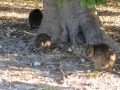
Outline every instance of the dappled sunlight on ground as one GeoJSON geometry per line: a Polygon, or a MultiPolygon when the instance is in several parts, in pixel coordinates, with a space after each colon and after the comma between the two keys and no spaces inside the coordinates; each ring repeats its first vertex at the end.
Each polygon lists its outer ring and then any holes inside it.
{"type": "Polygon", "coordinates": [[[114,1],[110,2],[106,5],[105,6],[101,6],[97,7],[98,14],[103,26],[109,35],[116,41],[117,41],[118,44],[120,44],[120,3],[115,2],[117,1],[114,1]]]}
{"type": "MultiPolygon", "coordinates": [[[[28,17],[29,13],[32,9],[37,8],[41,9],[43,12],[43,7],[41,1],[40,3],[35,0],[1,0],[0,3],[0,89],[3,90],[99,90],[104,90],[111,89],[115,90],[119,89],[120,83],[120,76],[109,73],[104,72],[93,72],[93,63],[91,60],[87,60],[83,57],[76,53],[72,53],[72,50],[79,50],[80,52],[80,49],[73,49],[73,46],[67,45],[63,45],[63,46],[62,50],[58,49],[58,48],[46,54],[41,54],[43,53],[38,54],[33,50],[24,51],[30,41],[35,34],[37,30],[31,30],[28,21],[28,17]],[[64,73],[67,74],[66,83],[64,83],[63,76],[64,76],[60,70],[60,63],[61,63],[64,73]],[[40,65],[36,66],[33,64],[38,61],[40,65]]],[[[120,41],[119,37],[120,35],[120,22],[119,24],[120,18],[119,12],[120,10],[120,4],[112,4],[110,3],[106,6],[108,7],[104,6],[97,7],[98,14],[105,29],[110,36],[119,43],[120,41]]],[[[117,65],[118,70],[120,69],[119,60],[118,61],[118,67],[117,65]]]]}

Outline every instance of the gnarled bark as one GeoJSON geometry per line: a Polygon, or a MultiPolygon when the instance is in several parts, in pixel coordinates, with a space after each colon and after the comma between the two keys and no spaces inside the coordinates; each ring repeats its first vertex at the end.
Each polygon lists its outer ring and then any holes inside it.
{"type": "Polygon", "coordinates": [[[109,44],[113,49],[115,51],[119,52],[120,50],[120,46],[114,41],[106,34],[104,29],[103,29],[99,19],[96,12],[95,13],[95,8],[93,9],[88,9],[87,7],[81,8],[79,4],[79,0],[72,0],[71,4],[65,1],[61,7],[57,5],[56,0],[44,0],[43,3],[44,7],[44,11],[43,18],[42,22],[37,32],[36,36],[41,33],[45,33],[50,36],[51,36],[52,40],[52,43],[63,42],[70,42],[75,45],[77,44],[79,46],[80,43],[78,43],[80,39],[73,36],[76,32],[80,32],[82,31],[85,37],[86,41],[86,43],[98,43],[103,42],[109,44]],[[73,40],[78,40],[78,42],[77,42],[73,40]]]}

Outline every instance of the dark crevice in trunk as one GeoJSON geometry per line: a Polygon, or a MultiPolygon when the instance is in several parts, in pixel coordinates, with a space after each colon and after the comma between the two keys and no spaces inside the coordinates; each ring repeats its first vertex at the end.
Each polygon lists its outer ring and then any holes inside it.
{"type": "Polygon", "coordinates": [[[70,42],[70,38],[69,34],[70,36],[67,24],[66,27],[67,34],[66,37],[67,35],[67,40],[65,41],[70,42]]]}

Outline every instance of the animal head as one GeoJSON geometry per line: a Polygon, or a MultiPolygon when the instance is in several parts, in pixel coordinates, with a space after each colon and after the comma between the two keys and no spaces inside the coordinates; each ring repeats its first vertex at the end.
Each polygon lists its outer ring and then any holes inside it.
{"type": "Polygon", "coordinates": [[[38,38],[36,38],[35,41],[35,47],[38,48],[42,47],[42,40],[38,38]]]}
{"type": "Polygon", "coordinates": [[[94,44],[85,44],[83,47],[83,51],[84,55],[88,57],[92,57],[94,54],[94,44]]]}
{"type": "Polygon", "coordinates": [[[44,42],[40,37],[39,39],[37,39],[35,40],[35,44],[36,48],[42,49],[40,48],[50,47],[51,43],[51,41],[49,41],[49,40],[44,42]]]}

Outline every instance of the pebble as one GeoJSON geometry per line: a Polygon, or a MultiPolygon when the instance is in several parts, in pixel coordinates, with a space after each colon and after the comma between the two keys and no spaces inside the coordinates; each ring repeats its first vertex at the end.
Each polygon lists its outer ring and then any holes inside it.
{"type": "Polygon", "coordinates": [[[14,31],[17,29],[13,28],[13,32],[14,31]]]}
{"type": "Polygon", "coordinates": [[[78,50],[81,49],[77,47],[76,49],[78,50]]]}
{"type": "Polygon", "coordinates": [[[10,37],[10,34],[8,33],[5,34],[7,35],[5,36],[10,37]]]}
{"type": "Polygon", "coordinates": [[[114,71],[116,71],[114,67],[113,70],[114,71]]]}
{"type": "Polygon", "coordinates": [[[22,42],[21,42],[20,46],[23,47],[27,46],[26,45],[26,43],[22,42]]]}
{"type": "Polygon", "coordinates": [[[92,70],[87,70],[88,73],[92,72],[90,71],[92,70]]]}
{"type": "Polygon", "coordinates": [[[23,34],[23,36],[26,36],[26,34],[23,34]]]}
{"type": "Polygon", "coordinates": [[[33,58],[37,56],[33,53],[32,55],[31,53],[31,57],[33,57],[33,58]]]}
{"type": "Polygon", "coordinates": [[[8,88],[11,89],[11,87],[8,88]]]}
{"type": "Polygon", "coordinates": [[[15,32],[13,30],[9,30],[11,34],[12,33],[15,32]]]}
{"type": "Polygon", "coordinates": [[[23,42],[21,41],[17,42],[20,44],[23,42]]]}
{"type": "Polygon", "coordinates": [[[13,38],[16,38],[16,36],[13,36],[13,38]]]}
{"type": "Polygon", "coordinates": [[[81,59],[81,62],[85,62],[85,59],[81,59]]]}
{"type": "Polygon", "coordinates": [[[19,54],[14,54],[16,56],[19,54]]]}
{"type": "Polygon", "coordinates": [[[34,62],[33,65],[36,66],[40,66],[42,64],[39,62],[34,62]]]}
{"type": "Polygon", "coordinates": [[[70,49],[69,47],[68,51],[72,51],[71,47],[70,49]]]}
{"type": "Polygon", "coordinates": [[[0,50],[2,47],[2,45],[0,45],[0,50]]]}
{"type": "Polygon", "coordinates": [[[7,27],[8,32],[10,29],[10,27],[7,27]]]}
{"type": "Polygon", "coordinates": [[[92,86],[95,86],[95,82],[92,80],[88,83],[92,86]]]}

